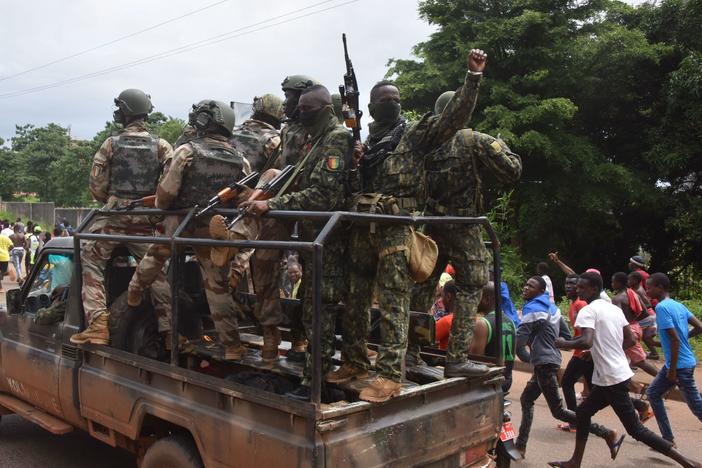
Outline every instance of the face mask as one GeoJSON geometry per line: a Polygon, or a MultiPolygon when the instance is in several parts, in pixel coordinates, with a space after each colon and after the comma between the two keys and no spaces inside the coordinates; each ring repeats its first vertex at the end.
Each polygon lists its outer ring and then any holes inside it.
{"type": "Polygon", "coordinates": [[[118,109],[113,112],[113,118],[116,123],[124,125],[125,123],[125,117],[121,109],[118,109]]]}
{"type": "Polygon", "coordinates": [[[315,111],[300,112],[299,116],[299,120],[311,136],[313,137],[317,136],[324,127],[328,124],[330,119],[333,118],[336,120],[332,105],[327,105],[315,111]]]}
{"type": "Polygon", "coordinates": [[[396,121],[400,114],[401,108],[400,102],[392,101],[383,101],[385,102],[370,103],[368,107],[371,115],[375,121],[383,123],[391,123],[396,121]]]}

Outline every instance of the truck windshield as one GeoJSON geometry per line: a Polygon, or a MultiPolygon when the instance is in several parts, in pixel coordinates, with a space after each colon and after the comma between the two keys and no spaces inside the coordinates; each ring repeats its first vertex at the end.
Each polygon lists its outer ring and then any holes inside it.
{"type": "Polygon", "coordinates": [[[72,255],[53,253],[42,258],[42,262],[39,273],[35,278],[30,290],[30,294],[38,294],[36,293],[50,294],[58,289],[63,289],[69,286],[73,272],[73,262],[72,255]]]}

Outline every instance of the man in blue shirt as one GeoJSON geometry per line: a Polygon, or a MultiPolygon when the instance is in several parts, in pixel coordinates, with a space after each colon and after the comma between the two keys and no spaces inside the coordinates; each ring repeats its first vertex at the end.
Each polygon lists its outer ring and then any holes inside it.
{"type": "Polygon", "coordinates": [[[647,279],[647,292],[650,297],[659,301],[655,308],[657,325],[663,352],[665,357],[665,363],[647,390],[647,395],[656,418],[662,437],[670,442],[674,442],[672,430],[662,398],[665,393],[676,384],[685,395],[685,399],[689,407],[695,416],[702,421],[702,398],[694,380],[694,371],[696,363],[695,356],[690,346],[688,339],[702,333],[702,322],[698,319],[682,304],[670,298],[668,292],[670,285],[670,279],[663,273],[655,273],[647,279]],[[694,330],[688,331],[688,325],[692,325],[694,330]]]}

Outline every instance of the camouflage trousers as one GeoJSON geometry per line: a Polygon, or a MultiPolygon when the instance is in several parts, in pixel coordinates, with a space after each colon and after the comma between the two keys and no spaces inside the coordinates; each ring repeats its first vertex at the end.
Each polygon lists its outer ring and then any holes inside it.
{"type": "MultiPolygon", "coordinates": [[[[337,313],[344,308],[340,303],[346,299],[348,289],[346,283],[344,260],[344,254],[347,238],[344,232],[333,233],[323,247],[322,268],[321,309],[320,313],[321,327],[320,343],[321,357],[321,372],[322,378],[331,371],[332,359],[335,352],[335,330],[337,313]]],[[[313,365],[312,354],[315,343],[314,329],[314,268],[312,252],[301,252],[301,259],[304,269],[304,273],[302,279],[303,297],[302,301],[303,309],[302,321],[310,344],[307,349],[303,377],[303,384],[309,385],[311,381],[313,365]]],[[[313,240],[317,233],[313,235],[303,235],[303,240],[313,240]]]]}
{"type": "MultiPolygon", "coordinates": [[[[225,346],[239,343],[238,325],[236,307],[235,303],[229,288],[230,266],[218,267],[213,264],[210,258],[210,247],[194,247],[195,252],[204,282],[204,288],[212,319],[220,341],[225,346]]],[[[129,284],[130,290],[142,291],[149,287],[162,272],[165,264],[171,257],[171,246],[159,244],[152,244],[139,264],[129,284]]],[[[209,218],[192,223],[183,233],[183,237],[191,237],[209,238],[209,218]]],[[[168,216],[164,221],[166,235],[171,236],[182,220],[181,216],[168,216]]]]}
{"type": "MultiPolygon", "coordinates": [[[[91,323],[101,315],[108,313],[105,285],[105,270],[114,250],[123,245],[134,258],[138,261],[144,257],[149,247],[147,243],[123,243],[111,241],[81,241],[82,295],[84,310],[87,322],[91,323]]],[[[121,235],[152,236],[155,231],[155,225],[145,216],[98,216],[88,232],[95,233],[121,235]]],[[[152,280],[154,284],[151,296],[160,329],[165,330],[170,330],[170,288],[162,271],[157,271],[152,280]]]]}
{"type": "MultiPolygon", "coordinates": [[[[425,312],[430,309],[435,299],[434,292],[441,274],[450,260],[456,272],[454,280],[458,290],[456,305],[449,338],[447,353],[447,362],[465,362],[468,358],[468,351],[472,341],[478,305],[481,299],[482,289],[488,280],[487,251],[483,245],[480,226],[452,225],[436,225],[427,227],[426,233],[436,241],[439,251],[439,256],[436,267],[430,278],[423,283],[414,285],[412,296],[412,309],[425,312]]],[[[418,352],[417,346],[412,345],[411,353],[418,352]]]]}
{"type": "Polygon", "coordinates": [[[409,272],[408,259],[404,251],[386,253],[394,247],[405,245],[411,232],[408,226],[377,225],[375,234],[371,234],[368,225],[356,225],[352,230],[349,251],[349,288],[347,310],[342,319],[342,333],[343,341],[342,356],[346,362],[358,368],[365,369],[369,367],[367,352],[367,341],[369,333],[369,311],[375,288],[380,310],[380,331],[381,341],[376,362],[376,370],[382,377],[398,382],[402,380],[402,367],[407,346],[407,339],[409,324],[409,305],[412,281],[409,272]]]}

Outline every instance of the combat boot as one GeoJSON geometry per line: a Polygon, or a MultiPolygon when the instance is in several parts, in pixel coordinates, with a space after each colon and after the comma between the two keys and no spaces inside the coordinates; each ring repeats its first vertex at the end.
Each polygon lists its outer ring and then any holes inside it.
{"type": "Polygon", "coordinates": [[[487,366],[469,361],[463,362],[447,363],[444,368],[444,375],[446,378],[459,377],[472,377],[486,374],[490,370],[487,366]]]}
{"type": "Polygon", "coordinates": [[[239,361],[245,356],[247,352],[247,348],[241,343],[232,344],[225,347],[224,352],[224,360],[228,360],[239,361]]]}
{"type": "Polygon", "coordinates": [[[109,334],[108,323],[109,314],[103,313],[90,323],[88,327],[82,332],[73,335],[70,338],[71,343],[78,344],[87,344],[108,345],[110,340],[109,334]]]}
{"type": "Polygon", "coordinates": [[[364,369],[360,369],[349,364],[344,363],[339,369],[328,374],[326,378],[326,382],[332,383],[339,384],[348,382],[354,379],[364,379],[368,377],[368,372],[364,369]]]}
{"type": "Polygon", "coordinates": [[[287,360],[294,362],[304,362],[305,358],[305,354],[307,346],[307,340],[299,340],[293,342],[291,348],[286,355],[287,360]]]}
{"type": "Polygon", "coordinates": [[[279,352],[279,346],[281,342],[281,333],[277,326],[263,326],[263,338],[262,359],[265,361],[273,361],[277,360],[279,352]]]}
{"type": "Polygon", "coordinates": [[[128,288],[127,295],[127,302],[129,306],[134,307],[138,307],[142,303],[143,297],[143,291],[130,287],[128,288]]]}
{"type": "Polygon", "coordinates": [[[387,401],[393,397],[400,395],[401,389],[401,384],[380,376],[378,376],[367,386],[360,392],[359,397],[361,400],[378,403],[387,401]]]}
{"type": "MultiPolygon", "coordinates": [[[[209,226],[210,234],[213,239],[224,240],[243,240],[246,238],[239,234],[228,230],[226,223],[226,219],[220,215],[216,215],[211,218],[209,226]]],[[[211,247],[210,257],[214,265],[221,267],[225,266],[229,262],[232,257],[238,253],[239,249],[235,247],[211,247]]]]}

